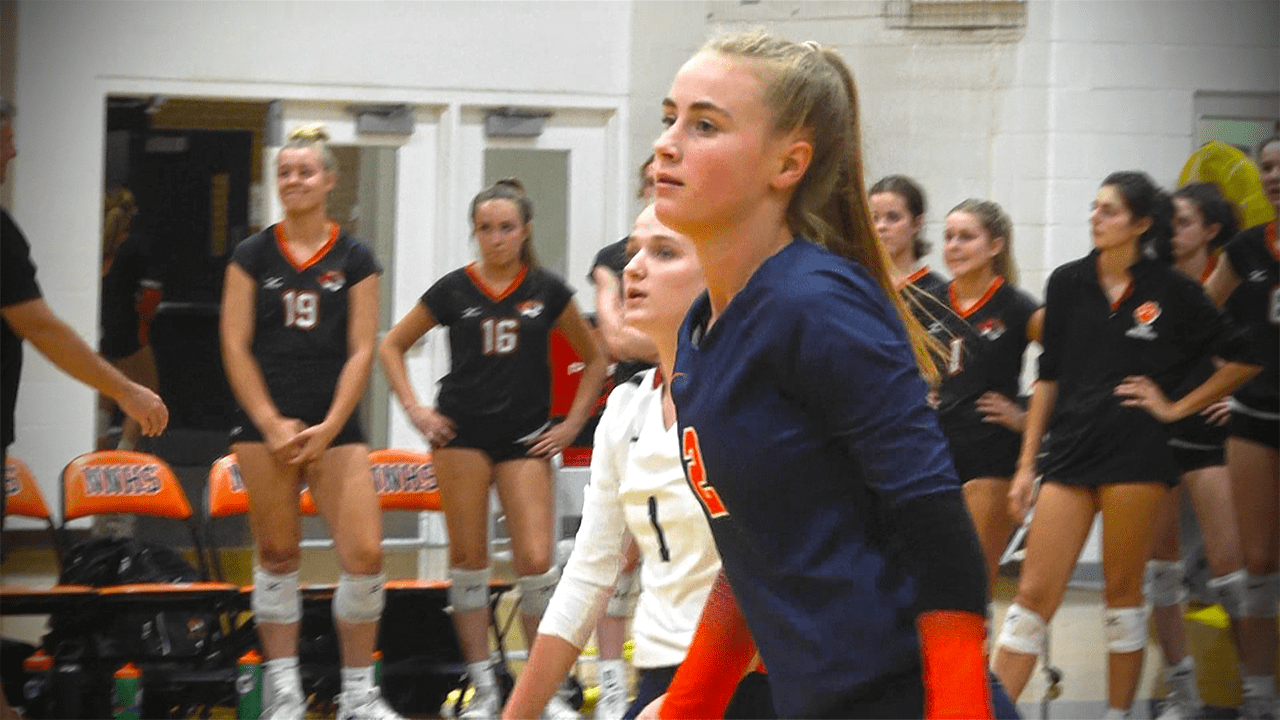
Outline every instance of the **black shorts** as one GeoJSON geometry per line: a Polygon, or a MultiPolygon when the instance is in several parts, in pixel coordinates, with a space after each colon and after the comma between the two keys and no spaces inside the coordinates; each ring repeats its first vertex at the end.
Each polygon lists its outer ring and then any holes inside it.
{"type": "Polygon", "coordinates": [[[1272,420],[1260,418],[1252,415],[1236,411],[1234,406],[1228,426],[1229,436],[1252,441],[1274,449],[1280,450],[1280,420],[1272,420]]]}
{"type": "Polygon", "coordinates": [[[485,453],[493,464],[530,457],[528,441],[536,437],[549,427],[550,423],[545,417],[540,420],[532,419],[516,424],[507,423],[488,418],[459,417],[445,412],[455,424],[455,437],[446,445],[436,449],[461,448],[476,449],[485,453]]]}
{"type": "MultiPolygon", "coordinates": [[[[270,395],[282,417],[299,419],[308,426],[318,425],[324,420],[332,403],[340,369],[317,373],[308,368],[295,373],[264,373],[270,395]]],[[[230,435],[230,442],[264,442],[262,434],[243,411],[239,410],[230,435]]],[[[330,445],[334,447],[350,444],[368,444],[357,415],[354,411],[330,445]]]]}
{"type": "Polygon", "coordinates": [[[1170,442],[1170,449],[1181,473],[1185,473],[1206,468],[1225,465],[1225,448],[1221,445],[1211,447],[1187,445],[1170,442]]]}
{"type": "Polygon", "coordinates": [[[1021,448],[1021,435],[998,427],[1004,432],[987,432],[976,434],[958,432],[948,438],[956,471],[960,481],[964,483],[977,478],[1010,478],[1014,475],[1021,448]]]}

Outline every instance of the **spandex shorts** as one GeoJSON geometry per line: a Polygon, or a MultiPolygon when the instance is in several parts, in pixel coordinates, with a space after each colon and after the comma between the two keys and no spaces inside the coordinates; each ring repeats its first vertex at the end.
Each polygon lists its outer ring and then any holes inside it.
{"type": "Polygon", "coordinates": [[[1232,412],[1229,424],[1229,432],[1230,436],[1252,441],[1269,447],[1273,449],[1280,449],[1280,421],[1260,418],[1240,412],[1232,412]]]}
{"type": "Polygon", "coordinates": [[[541,434],[551,424],[544,417],[540,420],[534,419],[518,424],[511,424],[496,422],[491,418],[473,418],[451,416],[455,424],[455,436],[447,445],[434,449],[463,448],[476,449],[485,453],[494,464],[528,457],[529,441],[541,434]]]}

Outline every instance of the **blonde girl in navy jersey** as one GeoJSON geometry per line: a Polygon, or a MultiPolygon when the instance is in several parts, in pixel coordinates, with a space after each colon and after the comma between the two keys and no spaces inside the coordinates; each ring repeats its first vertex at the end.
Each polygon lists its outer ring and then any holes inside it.
{"type": "MultiPolygon", "coordinates": [[[[557,277],[536,265],[531,251],[533,207],[518,180],[507,178],[480,192],[471,203],[471,221],[480,252],[479,261],[445,275],[425,292],[420,301],[389,332],[378,350],[390,385],[411,421],[431,445],[449,536],[452,615],[475,694],[463,717],[497,717],[502,700],[490,659],[488,628],[490,574],[487,531],[490,487],[496,485],[510,534],[525,636],[533,639],[559,574],[553,566],[554,490],[550,461],[579,435],[603,386],[605,363],[590,329],[572,299],[572,290],[557,277]],[[425,333],[438,325],[449,328],[451,371],[442,379],[434,408],[421,405],[405,370],[404,355],[425,333]],[[547,340],[553,328],[561,330],[585,365],[570,411],[562,423],[550,425],[550,374],[547,340]]],[[[549,717],[573,714],[564,699],[556,695],[545,710],[549,717]]]]}
{"type": "Polygon", "coordinates": [[[1194,414],[1256,373],[1243,339],[1211,305],[1198,284],[1143,252],[1147,246],[1169,236],[1172,202],[1143,172],[1122,172],[1109,175],[1099,188],[1090,218],[1095,251],[1054,271],[1048,282],[1039,376],[1030,402],[1017,471],[1009,492],[1010,513],[1021,519],[1029,509],[1038,474],[1043,474],[1018,588],[999,637],[994,669],[1016,700],[1045,645],[1047,623],[1057,609],[1096,514],[1102,513],[1102,553],[1109,684],[1107,717],[1127,717],[1139,682],[1148,632],[1142,592],[1143,567],[1151,552],[1156,514],[1177,474],[1164,424],[1194,414]],[[1204,382],[1172,402],[1166,398],[1205,357],[1214,355],[1227,361],[1204,382]],[[1037,464],[1046,431],[1044,459],[1037,464]]]}
{"type": "MultiPolygon", "coordinates": [[[[1248,329],[1249,337],[1264,362],[1264,371],[1233,394],[1226,452],[1244,561],[1248,575],[1239,623],[1245,700],[1242,716],[1280,718],[1276,689],[1277,625],[1277,599],[1280,594],[1280,426],[1280,244],[1276,221],[1244,230],[1230,242],[1206,284],[1208,295],[1248,329]]],[[[1262,141],[1257,154],[1265,194],[1280,215],[1280,134],[1262,141]]]]}
{"type": "MultiPolygon", "coordinates": [[[[1185,487],[1197,515],[1210,577],[1206,584],[1207,600],[1221,604],[1237,627],[1241,598],[1244,591],[1245,576],[1224,453],[1229,402],[1224,398],[1200,412],[1171,425],[1169,444],[1180,471],[1179,484],[1169,491],[1161,508],[1156,528],[1155,549],[1146,569],[1145,594],[1152,607],[1153,622],[1165,663],[1164,675],[1169,690],[1162,717],[1198,717],[1202,712],[1194,659],[1187,651],[1183,605],[1186,594],[1179,545],[1182,501],[1185,487]]],[[[1168,252],[1177,270],[1198,283],[1206,281],[1219,259],[1215,254],[1237,232],[1233,206],[1212,183],[1195,183],[1178,189],[1173,195],[1175,212],[1168,252]]],[[[1212,358],[1205,358],[1198,369],[1179,386],[1190,390],[1214,372],[1212,358]]]]}
{"type": "Polygon", "coordinates": [[[780,717],[991,717],[992,707],[983,653],[986,592],[981,551],[920,372],[934,373],[930,340],[897,293],[875,233],[864,189],[856,90],[849,68],[835,51],[815,43],[792,43],[756,31],[714,39],[680,69],[662,106],[666,130],[656,142],[656,211],[663,224],[693,239],[708,285],[681,327],[671,385],[686,473],[710,520],[727,582],[714,585],[697,634],[659,712],[665,717],[717,717],[757,651],[768,671],[774,704],[780,717]]]}
{"type": "MultiPolygon", "coordinates": [[[[635,646],[633,663],[639,674],[636,700],[616,716],[631,718],[665,690],[687,650],[704,603],[720,567],[719,557],[699,501],[685,480],[676,436],[675,411],[666,380],[672,373],[678,329],[691,303],[706,287],[692,242],[659,223],[651,205],[639,215],[627,245],[631,257],[624,274],[625,322],[656,344],[661,369],[650,369],[620,384],[611,394],[595,436],[591,481],[585,492],[582,524],[560,583],[540,627],[525,668],[503,713],[506,718],[532,718],[579,656],[615,580],[625,572],[625,552],[618,552],[622,536],[633,535],[643,561],[640,567],[641,590],[632,627],[635,646]]],[[[763,675],[751,675],[725,717],[774,717],[763,675]]]]}
{"type": "Polygon", "coordinates": [[[283,220],[238,245],[227,268],[221,310],[222,353],[228,381],[245,415],[230,437],[250,499],[250,525],[258,547],[251,604],[266,660],[267,701],[263,719],[302,719],[306,706],[298,669],[300,527],[298,497],[303,478],[308,482],[321,516],[331,531],[342,572],[332,605],[341,648],[342,676],[339,717],[398,718],[374,686],[372,660],[384,598],[381,543],[381,513],[368,462],[368,448],[354,411],[366,387],[376,345],[380,266],[370,250],[326,217],[326,200],[336,181],[336,164],[323,126],[308,126],[295,131],[276,157],[277,187],[285,214],[283,220]]]}
{"type": "Polygon", "coordinates": [[[983,547],[989,587],[994,585],[1001,555],[1017,522],[1008,512],[1007,494],[1015,468],[1026,414],[1016,402],[1025,349],[1030,341],[1039,342],[1043,315],[1038,302],[1017,288],[1017,271],[1012,252],[1013,222],[997,203],[969,198],[952,209],[945,221],[943,255],[953,279],[941,292],[946,312],[938,313],[930,332],[947,350],[942,382],[937,391],[937,406],[943,431],[947,436],[966,502],[983,547]]]}

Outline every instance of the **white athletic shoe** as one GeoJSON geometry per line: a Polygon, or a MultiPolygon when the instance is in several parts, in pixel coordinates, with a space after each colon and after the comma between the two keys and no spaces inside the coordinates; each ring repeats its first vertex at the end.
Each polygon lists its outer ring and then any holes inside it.
{"type": "Polygon", "coordinates": [[[405,720],[405,718],[396,712],[382,697],[379,688],[372,688],[360,698],[348,698],[345,693],[340,696],[336,720],[405,720]]]}
{"type": "Polygon", "coordinates": [[[1157,720],[1193,720],[1200,717],[1203,710],[1199,695],[1194,663],[1185,662],[1165,669],[1165,676],[1168,692],[1157,720]]]}
{"type": "Polygon", "coordinates": [[[566,698],[565,699],[558,691],[550,699],[540,716],[541,720],[579,720],[581,716],[572,707],[566,698]]]}
{"type": "Polygon", "coordinates": [[[1273,696],[1253,696],[1245,695],[1237,716],[1242,720],[1280,720],[1280,711],[1277,707],[1277,698],[1273,696]]]}
{"type": "Polygon", "coordinates": [[[470,700],[457,717],[464,720],[496,719],[501,713],[502,705],[496,686],[486,691],[476,689],[470,700]]]}
{"type": "Polygon", "coordinates": [[[300,696],[289,693],[282,693],[271,701],[259,716],[260,720],[303,720],[306,712],[306,703],[300,696]]]}
{"type": "Polygon", "coordinates": [[[611,693],[605,693],[602,688],[601,694],[594,708],[594,720],[621,720],[630,705],[625,691],[621,690],[611,693]]]}

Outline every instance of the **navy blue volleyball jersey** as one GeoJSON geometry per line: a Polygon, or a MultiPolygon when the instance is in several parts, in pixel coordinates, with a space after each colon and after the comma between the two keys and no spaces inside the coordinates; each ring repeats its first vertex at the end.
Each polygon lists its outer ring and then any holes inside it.
{"type": "Polygon", "coordinates": [[[707,331],[710,303],[705,294],[694,304],[681,329],[671,388],[678,414],[682,454],[687,476],[706,509],[727,576],[767,667],[779,717],[809,717],[849,695],[851,690],[890,674],[914,671],[920,664],[913,606],[917,596],[913,569],[889,558],[897,529],[886,526],[885,512],[902,502],[944,491],[959,492],[959,483],[901,320],[880,287],[862,267],[800,238],[765,261],[707,331]]]}
{"type": "Polygon", "coordinates": [[[938,411],[949,436],[953,430],[987,430],[998,427],[984,421],[976,406],[977,401],[986,391],[994,391],[1012,399],[1019,395],[1019,379],[1028,342],[1026,328],[1039,304],[1029,295],[997,276],[985,294],[969,309],[962,311],[957,307],[953,288],[949,283],[940,299],[950,311],[926,328],[947,351],[942,383],[938,389],[938,411]]]}
{"type": "Polygon", "coordinates": [[[286,247],[282,225],[275,224],[245,240],[236,247],[231,259],[252,277],[257,285],[255,326],[252,351],[265,376],[303,372],[312,367],[331,375],[345,364],[348,354],[349,289],[371,275],[381,273],[381,267],[371,250],[361,241],[334,225],[328,242],[310,259],[293,258],[286,247]]]}
{"type": "Polygon", "coordinates": [[[1071,480],[1087,477],[1100,484],[1127,481],[1173,481],[1179,472],[1167,450],[1168,429],[1142,408],[1123,406],[1113,390],[1129,375],[1146,375],[1156,382],[1170,399],[1178,399],[1181,386],[1207,356],[1253,363],[1246,338],[1209,300],[1197,283],[1169,266],[1143,256],[1130,267],[1133,282],[1123,297],[1113,305],[1098,282],[1096,250],[1084,258],[1062,265],[1051,274],[1046,293],[1043,351],[1039,361],[1040,379],[1057,382],[1057,399],[1049,424],[1042,470],[1050,479],[1071,480]]]}
{"type": "Polygon", "coordinates": [[[1275,419],[1280,410],[1280,245],[1277,240],[1276,220],[1266,225],[1253,227],[1242,232],[1225,247],[1225,256],[1241,283],[1228,299],[1227,310],[1239,325],[1246,326],[1257,357],[1264,370],[1233,394],[1239,410],[1275,419]]]}
{"type": "Polygon", "coordinates": [[[550,409],[549,333],[571,299],[574,291],[555,275],[538,267],[526,268],[501,294],[493,294],[476,275],[472,265],[446,274],[422,295],[421,301],[438,323],[449,328],[451,371],[442,378],[436,406],[449,417],[484,417],[525,418],[536,416],[545,421],[550,409]]]}

